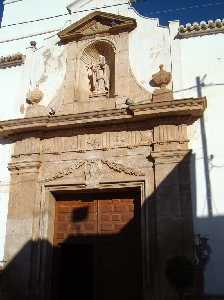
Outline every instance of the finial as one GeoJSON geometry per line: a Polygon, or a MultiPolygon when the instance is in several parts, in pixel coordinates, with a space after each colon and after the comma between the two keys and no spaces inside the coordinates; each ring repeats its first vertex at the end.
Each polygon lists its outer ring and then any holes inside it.
{"type": "Polygon", "coordinates": [[[33,105],[37,104],[42,100],[43,96],[43,92],[40,90],[38,84],[33,90],[28,92],[27,95],[26,102],[31,105],[33,105]]]}
{"type": "Polygon", "coordinates": [[[166,86],[170,83],[172,78],[171,73],[164,70],[164,65],[160,63],[159,68],[161,70],[153,75],[152,74],[152,78],[151,82],[153,86],[158,87],[153,93],[153,102],[159,102],[168,101],[172,101],[173,99],[173,95],[172,91],[167,88],[166,86]]]}
{"type": "Polygon", "coordinates": [[[153,75],[152,78],[153,83],[156,87],[165,88],[170,82],[172,78],[171,75],[171,73],[164,70],[164,66],[162,63],[159,67],[160,71],[153,75]]]}

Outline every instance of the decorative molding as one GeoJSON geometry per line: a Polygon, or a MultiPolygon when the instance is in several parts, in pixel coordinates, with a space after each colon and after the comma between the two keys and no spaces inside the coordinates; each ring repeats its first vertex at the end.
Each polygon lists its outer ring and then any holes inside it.
{"type": "Polygon", "coordinates": [[[5,56],[1,56],[0,59],[0,69],[3,69],[18,66],[22,65],[24,63],[25,57],[24,55],[20,53],[16,53],[16,54],[5,56]]]}
{"type": "Polygon", "coordinates": [[[154,127],[154,139],[153,144],[160,144],[160,145],[173,142],[185,143],[189,142],[187,135],[187,125],[183,124],[179,125],[168,124],[164,125],[161,125],[154,127]]]}
{"type": "Polygon", "coordinates": [[[76,170],[83,166],[85,163],[85,161],[78,161],[74,163],[73,163],[72,167],[70,167],[58,172],[53,176],[48,178],[45,178],[44,181],[45,182],[47,183],[48,182],[59,179],[71,174],[76,170]]]}
{"type": "Polygon", "coordinates": [[[167,164],[174,163],[178,163],[183,161],[183,157],[184,158],[190,157],[188,158],[190,159],[191,150],[175,150],[171,151],[169,150],[167,151],[154,151],[150,153],[150,159],[151,157],[154,161],[154,165],[167,164]]]}
{"type": "Polygon", "coordinates": [[[189,122],[193,123],[197,118],[201,117],[206,107],[206,97],[194,99],[193,98],[178,100],[131,105],[127,108],[91,112],[67,115],[49,116],[19,119],[4,121],[0,121],[0,138],[7,138],[10,136],[20,133],[32,132],[32,133],[41,131],[61,130],[71,128],[81,128],[87,126],[101,126],[124,123],[147,120],[155,120],[158,122],[159,118],[166,117],[187,117],[189,118],[189,122]]]}
{"type": "Polygon", "coordinates": [[[13,162],[8,164],[8,170],[13,173],[13,172],[17,172],[22,170],[25,173],[34,173],[38,171],[41,165],[41,162],[39,161],[25,161],[21,162],[13,162]]]}
{"type": "Polygon", "coordinates": [[[108,34],[117,34],[124,31],[130,31],[136,28],[137,24],[135,19],[122,16],[104,12],[96,11],[91,13],[77,22],[76,22],[58,33],[60,40],[64,43],[73,41],[77,41],[85,38],[97,35],[108,34]]]}
{"type": "Polygon", "coordinates": [[[126,148],[130,149],[141,146],[147,146],[151,145],[152,141],[152,134],[151,130],[132,130],[128,131],[124,129],[123,131],[105,132],[100,133],[78,134],[72,136],[66,137],[60,137],[44,138],[41,143],[42,143],[42,149],[43,153],[55,153],[72,152],[76,152],[81,153],[94,150],[101,150],[106,151],[111,149],[126,148]]]}
{"type": "Polygon", "coordinates": [[[50,177],[45,178],[42,182],[47,183],[51,182],[55,180],[63,178],[66,176],[74,173],[74,171],[82,167],[84,168],[83,172],[84,172],[86,183],[87,181],[88,185],[92,184],[95,184],[99,179],[101,175],[102,164],[106,165],[108,167],[112,170],[116,172],[134,176],[143,176],[146,174],[142,171],[137,169],[133,169],[122,164],[114,162],[114,161],[95,159],[93,159],[88,160],[81,160],[77,161],[70,167],[58,172],[54,175],[50,177]]]}
{"type": "Polygon", "coordinates": [[[131,110],[134,116],[142,116],[146,115],[150,118],[152,119],[160,117],[168,116],[172,117],[177,116],[189,116],[197,118],[197,117],[201,117],[203,113],[207,106],[207,102],[206,97],[202,97],[204,98],[199,98],[195,99],[193,98],[176,100],[159,102],[147,104],[131,105],[129,106],[129,110],[131,110]]]}
{"type": "Polygon", "coordinates": [[[187,38],[205,35],[215,34],[220,33],[224,33],[224,18],[223,20],[219,19],[214,20],[216,21],[210,20],[208,22],[202,21],[200,23],[196,22],[192,23],[194,24],[188,23],[184,26],[184,25],[179,26],[178,35],[175,37],[180,39],[185,38],[187,38]]]}
{"type": "Polygon", "coordinates": [[[122,172],[129,175],[138,176],[143,176],[146,174],[140,170],[138,170],[130,168],[118,163],[112,162],[108,160],[103,160],[101,161],[111,169],[115,171],[120,173],[122,172]]]}

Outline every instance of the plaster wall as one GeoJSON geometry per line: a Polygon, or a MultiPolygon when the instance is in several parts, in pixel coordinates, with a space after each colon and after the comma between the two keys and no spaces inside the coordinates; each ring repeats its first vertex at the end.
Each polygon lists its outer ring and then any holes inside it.
{"type": "MultiPolygon", "coordinates": [[[[205,280],[205,288],[207,294],[220,295],[224,295],[223,276],[223,262],[224,241],[222,230],[224,223],[223,187],[224,167],[224,156],[223,151],[224,145],[224,141],[222,137],[223,124],[223,113],[224,105],[222,97],[224,90],[223,74],[224,60],[224,50],[223,33],[213,35],[207,35],[199,37],[194,37],[180,40],[176,39],[172,41],[173,69],[174,89],[176,97],[198,97],[198,91],[196,78],[200,77],[202,83],[201,88],[202,95],[207,97],[208,107],[202,120],[196,122],[190,129],[189,135],[191,143],[190,147],[193,151],[192,170],[192,198],[194,202],[194,220],[195,234],[199,234],[208,237],[210,249],[210,260],[206,267],[205,280]]],[[[172,22],[170,25],[171,36],[177,33],[178,22],[172,22]]]]}
{"type": "MultiPolygon", "coordinates": [[[[19,52],[26,56],[25,63],[23,65],[0,70],[1,94],[1,98],[4,103],[0,110],[0,120],[4,120],[23,117],[20,111],[20,106],[25,103],[26,94],[30,88],[35,85],[36,81],[42,77],[43,90],[45,91],[45,84],[44,80],[45,71],[48,72],[49,88],[53,98],[57,90],[58,85],[59,87],[58,76],[62,82],[63,75],[58,75],[61,71],[57,63],[52,62],[55,56],[54,49],[50,50],[52,57],[50,63],[47,63],[48,56],[47,53],[49,46],[49,38],[51,38],[50,47],[55,44],[55,32],[38,36],[32,37],[32,35],[56,29],[59,30],[68,25],[69,19],[67,16],[62,17],[39,22],[7,27],[8,24],[23,22],[29,20],[38,19],[63,13],[67,13],[66,8],[66,1],[56,0],[58,1],[30,1],[24,0],[15,2],[4,1],[4,12],[2,21],[2,25],[0,37],[0,56],[6,56],[19,52]],[[37,51],[33,52],[30,48],[30,43],[33,39],[37,42],[37,51]],[[53,68],[47,67],[51,64],[53,68]]],[[[0,262],[4,260],[4,252],[5,234],[9,194],[9,173],[7,167],[10,160],[10,155],[13,145],[4,145],[0,144],[0,165],[1,169],[0,176],[0,262]]],[[[50,93],[46,91],[44,100],[45,102],[50,93]]],[[[58,56],[60,60],[60,52],[58,56]]]]}

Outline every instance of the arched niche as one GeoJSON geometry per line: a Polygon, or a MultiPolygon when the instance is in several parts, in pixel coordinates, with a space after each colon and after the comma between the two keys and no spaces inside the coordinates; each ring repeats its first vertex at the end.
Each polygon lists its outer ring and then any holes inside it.
{"type": "Polygon", "coordinates": [[[99,97],[106,97],[113,98],[115,95],[115,50],[111,43],[105,41],[99,40],[101,41],[96,41],[87,46],[84,50],[80,59],[79,82],[79,94],[80,100],[85,101],[84,99],[91,99],[99,97]],[[92,65],[96,66],[100,64],[99,63],[100,58],[104,57],[106,59],[103,59],[107,68],[108,84],[107,92],[105,92],[105,95],[101,94],[94,93],[90,76],[89,71],[92,65]]]}

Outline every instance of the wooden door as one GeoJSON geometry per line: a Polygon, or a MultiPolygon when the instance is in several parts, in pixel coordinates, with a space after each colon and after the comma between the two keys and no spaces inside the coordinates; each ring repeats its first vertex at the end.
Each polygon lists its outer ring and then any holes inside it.
{"type": "Polygon", "coordinates": [[[75,299],[102,300],[106,299],[109,300],[116,299],[121,300],[141,299],[141,262],[140,219],[140,201],[137,193],[109,193],[103,194],[74,195],[60,196],[56,202],[55,228],[54,241],[55,252],[54,273],[54,292],[54,299],[60,300],[75,299]]]}

